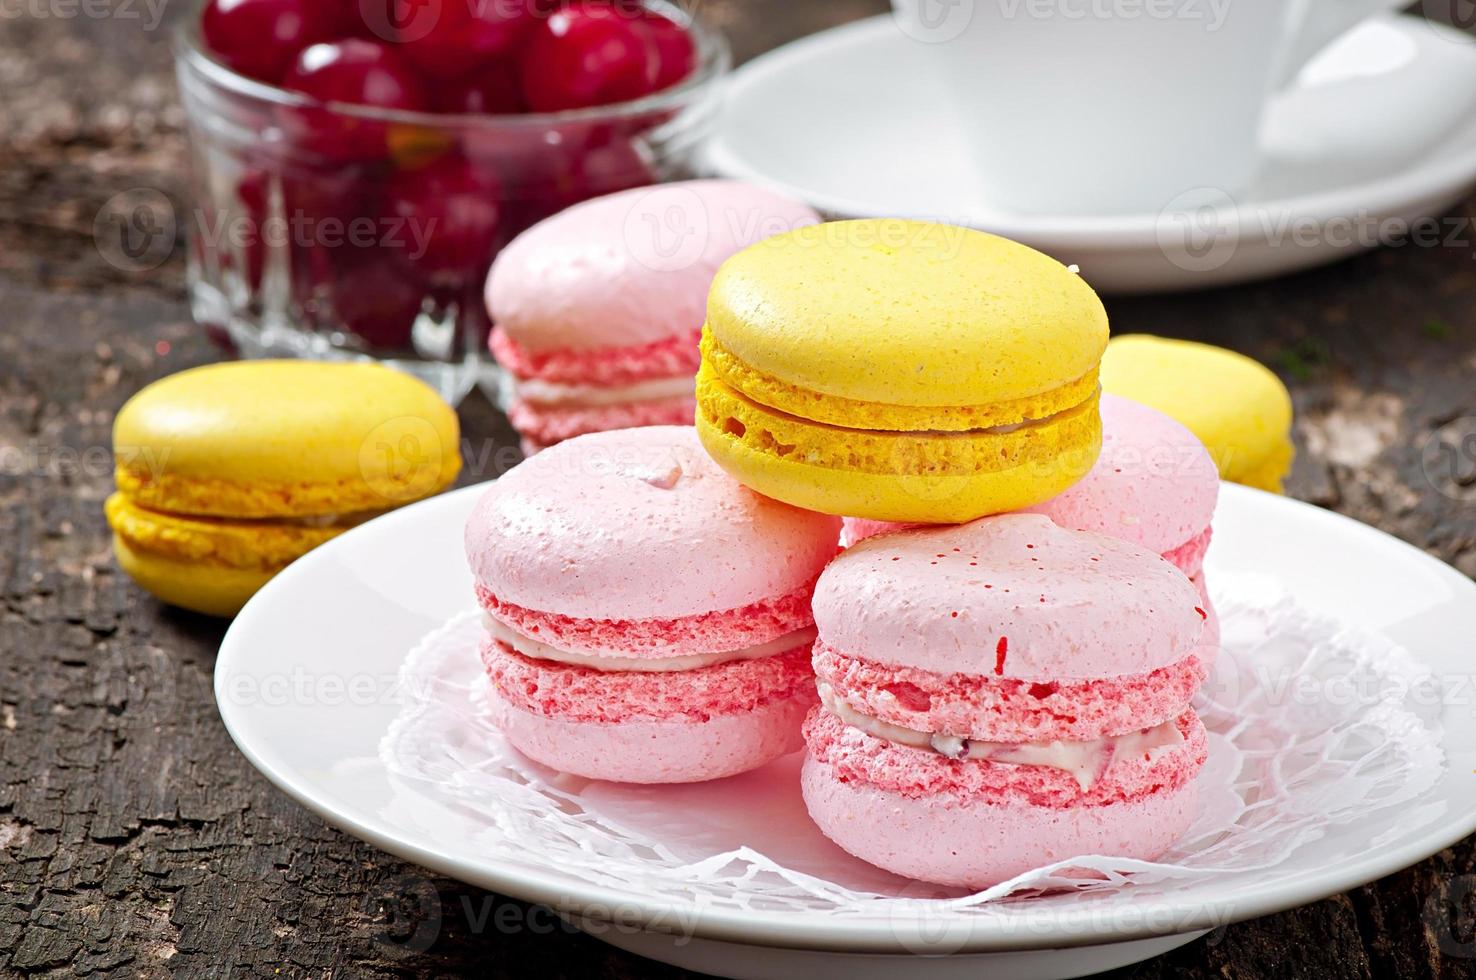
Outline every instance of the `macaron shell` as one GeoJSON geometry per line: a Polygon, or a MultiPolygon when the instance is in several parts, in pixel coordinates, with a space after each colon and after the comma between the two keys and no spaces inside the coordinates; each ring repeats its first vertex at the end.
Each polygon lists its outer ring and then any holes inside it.
{"type": "Polygon", "coordinates": [[[799,589],[742,606],[671,619],[649,618],[626,620],[607,618],[580,618],[553,614],[507,603],[478,583],[475,590],[479,604],[489,616],[525,636],[534,637],[561,650],[597,655],[643,658],[658,658],[740,650],[766,643],[814,625],[810,604],[813,583],[808,581],[799,589]]]}
{"type": "Polygon", "coordinates": [[[813,701],[812,694],[779,699],[744,712],[714,716],[705,721],[636,721],[596,723],[539,715],[512,706],[494,691],[490,693],[492,719],[512,745],[534,760],[555,769],[587,778],[646,784],[694,782],[730,776],[762,766],[803,746],[800,726],[813,701]]]}
{"type": "Polygon", "coordinates": [[[947,885],[981,889],[1058,860],[1086,854],[1112,855],[1153,861],[1189,829],[1198,810],[1198,789],[1194,782],[1132,802],[1061,810],[1018,804],[997,805],[942,796],[911,798],[867,784],[840,780],[826,764],[807,757],[802,772],[802,791],[809,813],[824,834],[848,852],[869,863],[907,877],[947,885]]]}
{"type": "Polygon", "coordinates": [[[1191,579],[1200,597],[1200,607],[1205,613],[1205,626],[1200,641],[1199,657],[1207,668],[1212,668],[1220,652],[1222,636],[1221,624],[1217,609],[1209,595],[1204,575],[1202,572],[1191,579]]]}
{"type": "Polygon", "coordinates": [[[1038,682],[976,674],[938,674],[912,667],[879,664],[851,657],[820,642],[814,646],[813,665],[818,683],[828,688],[832,699],[858,714],[913,731],[950,734],[992,742],[1020,742],[1085,741],[1149,728],[1181,714],[1201,685],[1208,669],[1198,658],[1208,652],[1197,648],[1194,656],[1150,672],[1091,680],[1038,682]]]}
{"type": "Polygon", "coordinates": [[[836,552],[840,521],[760,496],[736,482],[704,453],[691,427],[658,426],[581,436],[538,454],[497,481],[477,505],[465,531],[468,559],[478,584],[505,602],[546,613],[589,619],[681,618],[785,596],[807,587],[836,552]]]}
{"type": "Polygon", "coordinates": [[[695,399],[688,395],[670,398],[588,407],[544,406],[521,399],[513,402],[507,410],[509,421],[524,438],[545,448],[577,436],[619,429],[654,426],[690,425],[695,413],[695,399]]]}
{"type": "Polygon", "coordinates": [[[114,421],[114,443],[118,489],[143,507],[176,513],[236,517],[307,516],[387,509],[437,492],[452,482],[460,468],[458,417],[429,386],[401,372],[377,365],[263,360],[216,364],[180,372],[149,385],[127,402],[114,421]]]}
{"type": "Polygon", "coordinates": [[[1048,501],[1027,509],[1047,516],[1063,527],[1103,534],[1141,545],[1154,553],[1165,554],[1183,546],[1203,533],[1211,524],[1219,493],[1219,471],[1198,437],[1170,417],[1130,399],[1104,393],[1101,399],[1102,449],[1094,467],[1080,482],[1048,501]]]}
{"type": "Polygon", "coordinates": [[[1183,573],[1154,553],[1114,538],[1062,529],[1042,515],[1008,514],[954,527],[906,530],[867,539],[842,553],[820,577],[812,605],[821,641],[845,654],[883,664],[911,666],[941,674],[962,673],[1050,681],[1144,673],[1183,660],[1198,644],[1203,627],[1198,594],[1183,573]]]}
{"type": "Polygon", "coordinates": [[[187,563],[269,571],[278,570],[307,552],[344,532],[350,525],[318,525],[183,517],[136,507],[122,493],[114,493],[105,503],[105,515],[115,535],[128,542],[133,550],[148,552],[187,563]]]}
{"type": "Polygon", "coordinates": [[[776,236],[737,254],[717,272],[707,306],[707,325],[721,346],[753,370],[795,386],[856,401],[916,406],[978,405],[1039,395],[1082,377],[1097,367],[1108,337],[1107,315],[1092,289],[1060,263],[1025,246],[975,230],[899,219],[867,219],[827,223],[776,236]]]}
{"type": "Polygon", "coordinates": [[[1100,767],[1084,787],[1077,774],[1055,766],[1019,764],[972,759],[953,760],[931,750],[902,745],[876,737],[849,726],[824,709],[816,709],[805,722],[804,732],[811,757],[828,765],[842,780],[874,786],[909,798],[948,798],[982,805],[1025,804],[1048,813],[1131,803],[1193,782],[1207,757],[1207,731],[1195,712],[1186,706],[1169,723],[1178,731],[1178,741],[1147,753],[1120,753],[1104,747],[1100,767]]]}
{"type": "Polygon", "coordinates": [[[593,349],[647,344],[674,336],[690,336],[702,324],[708,288],[720,264],[739,250],[770,235],[819,221],[818,215],[807,206],[766,189],[737,181],[703,180],[643,187],[593,199],[565,210],[523,232],[503,249],[492,266],[486,290],[487,305],[496,324],[528,352],[593,349]]]}
{"type": "Polygon", "coordinates": [[[849,430],[811,423],[758,405],[730,389],[704,366],[697,381],[697,431],[709,454],[743,483],[768,496],[823,513],[898,522],[955,523],[1026,507],[1060,493],[1089,471],[1097,456],[1101,430],[1095,400],[1040,425],[1003,433],[908,433],[849,430]]]}
{"type": "Polygon", "coordinates": [[[276,569],[238,568],[221,565],[202,564],[168,555],[134,548],[123,536],[115,534],[113,538],[113,552],[120,568],[143,589],[168,604],[212,616],[233,617],[254,594],[274,576],[276,569]]]}
{"type": "Polygon", "coordinates": [[[1203,441],[1224,479],[1278,492],[1295,453],[1289,436],[1294,415],[1290,395],[1278,377],[1263,365],[1239,353],[1200,343],[1142,335],[1127,335],[1113,338],[1102,361],[1101,378],[1104,390],[1146,404],[1178,420],[1203,441]]]}
{"type": "Polygon", "coordinates": [[[599,348],[591,350],[553,350],[535,354],[523,349],[499,327],[491,331],[489,344],[494,357],[503,368],[519,379],[534,379],[559,384],[576,384],[600,386],[618,386],[655,378],[693,376],[700,363],[700,329],[642,345],[599,348]]]}
{"type": "Polygon", "coordinates": [[[929,432],[965,433],[1044,420],[1095,400],[1099,385],[1096,369],[1042,392],[1019,398],[964,405],[926,406],[901,405],[890,402],[868,402],[820,393],[764,374],[737,359],[714,338],[710,330],[704,330],[700,346],[703,363],[712,376],[747,399],[774,411],[810,421],[852,429],[910,433],[929,432]]]}
{"type": "Polygon", "coordinates": [[[500,642],[484,639],[479,653],[493,688],[511,705],[527,712],[572,721],[603,723],[638,721],[703,721],[715,716],[745,713],[770,702],[802,695],[814,704],[815,692],[806,649],[796,648],[771,657],[733,661],[682,671],[601,671],[589,667],[557,663],[521,656],[500,642]]]}
{"type": "Polygon", "coordinates": [[[1242,465],[1226,466],[1221,475],[1231,482],[1277,494],[1284,493],[1284,481],[1291,472],[1295,457],[1295,444],[1287,437],[1273,445],[1265,456],[1256,461],[1242,465]]]}

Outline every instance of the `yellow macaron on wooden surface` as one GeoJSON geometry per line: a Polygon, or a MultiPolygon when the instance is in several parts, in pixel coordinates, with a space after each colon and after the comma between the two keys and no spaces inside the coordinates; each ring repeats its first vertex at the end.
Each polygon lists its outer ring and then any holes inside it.
{"type": "Polygon", "coordinates": [[[1016,509],[1053,497],[1088,472],[1100,448],[1097,368],[1108,337],[1107,316],[1094,292],[1072,271],[1033,249],[982,232],[915,221],[876,219],[820,224],[771,238],[731,258],[718,272],[710,294],[697,387],[699,435],[711,455],[738,478],[761,493],[813,510],[879,520],[948,523],[1016,509]]]}
{"type": "Polygon", "coordinates": [[[276,572],[311,549],[374,515],[445,489],[460,470],[459,427],[455,413],[425,384],[397,371],[371,364],[330,364],[302,361],[250,361],[207,366],[172,375],[143,389],[120,410],[113,427],[117,490],[105,506],[120,567],[151,593],[169,603],[213,615],[231,615],[276,572]]]}
{"type": "Polygon", "coordinates": [[[1280,493],[1295,456],[1291,435],[1293,408],[1288,390],[1276,375],[1257,361],[1236,352],[1201,343],[1142,335],[1126,335],[1113,338],[1103,359],[1101,375],[1104,390],[1143,403],[1177,420],[1203,441],[1225,480],[1280,493]]]}

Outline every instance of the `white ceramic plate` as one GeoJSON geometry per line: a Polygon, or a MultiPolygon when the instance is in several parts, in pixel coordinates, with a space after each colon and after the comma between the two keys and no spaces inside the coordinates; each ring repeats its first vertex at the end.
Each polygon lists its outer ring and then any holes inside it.
{"type": "MultiPolygon", "coordinates": [[[[409,861],[500,893],[557,907],[607,941],[682,966],[730,976],[813,976],[816,970],[845,970],[858,977],[893,975],[898,968],[938,975],[1073,976],[1131,963],[1186,943],[1206,929],[1315,901],[1406,867],[1476,831],[1476,713],[1469,691],[1439,709],[1448,766],[1436,786],[1412,804],[1423,814],[1418,831],[1402,832],[1400,810],[1384,810],[1332,828],[1273,871],[1183,886],[1168,900],[1142,901],[1128,889],[1092,903],[1048,910],[1024,900],[949,945],[950,956],[899,960],[898,954],[937,950],[936,924],[921,912],[915,919],[799,915],[692,908],[589,883],[549,865],[530,870],[504,868],[481,857],[474,840],[498,829],[474,812],[428,797],[386,774],[377,751],[398,709],[395,687],[400,662],[421,637],[473,603],[462,556],[462,526],[482,488],[471,488],[417,504],[359,527],[294,563],[252,600],[232,625],[219,652],[214,686],[222,717],[241,750],[271,781],[332,824],[409,861]],[[611,910],[652,930],[608,928],[611,910]],[[690,932],[690,938],[672,939],[674,922],[690,932]]],[[[1476,585],[1454,570],[1375,529],[1295,501],[1226,484],[1222,496],[1208,573],[1248,572],[1272,576],[1310,608],[1389,636],[1439,675],[1471,676],[1469,640],[1476,632],[1476,585]]],[[[681,821],[681,812],[662,812],[663,820],[681,821]]]]}
{"type": "MultiPolygon", "coordinates": [[[[1476,182],[1476,44],[1461,32],[1409,16],[1374,17],[1322,52],[1269,108],[1262,142],[1267,163],[1256,185],[1238,200],[1215,188],[1166,188],[1164,209],[1154,214],[1099,214],[1042,217],[1002,213],[990,207],[951,119],[952,107],[933,92],[934,79],[925,62],[929,46],[910,40],[887,15],[816,34],[756,58],[733,75],[718,130],[706,148],[706,168],[718,175],[765,182],[809,202],[830,217],[904,216],[975,226],[1026,243],[1079,267],[1096,289],[1115,292],[1151,292],[1217,286],[1263,278],[1324,264],[1401,236],[1409,221],[1440,215],[1476,182]]],[[[997,91],[980,98],[1009,98],[997,91]]]]}

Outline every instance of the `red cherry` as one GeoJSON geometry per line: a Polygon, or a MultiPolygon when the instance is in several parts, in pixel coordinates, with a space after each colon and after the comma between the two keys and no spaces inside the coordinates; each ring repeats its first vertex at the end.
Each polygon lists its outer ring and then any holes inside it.
{"type": "MultiPolygon", "coordinates": [[[[366,164],[315,168],[302,166],[287,168],[280,173],[284,209],[288,219],[300,226],[294,230],[294,237],[310,241],[322,238],[324,229],[313,227],[332,219],[346,221],[363,215],[369,194],[369,188],[375,177],[375,170],[366,164]]],[[[327,231],[331,236],[333,229],[328,227],[327,231]]]]}
{"type": "Polygon", "coordinates": [[[656,178],[647,160],[632,143],[622,139],[615,139],[605,144],[592,146],[574,162],[573,172],[575,196],[569,203],[653,183],[656,178]]]}
{"type": "Polygon", "coordinates": [[[610,137],[601,129],[581,143],[570,143],[545,155],[543,165],[536,170],[522,172],[523,179],[517,188],[514,226],[508,229],[509,234],[514,234],[549,216],[584,200],[652,183],[656,178],[647,161],[629,141],[610,137]]]}
{"type": "Polygon", "coordinates": [[[404,54],[423,73],[436,79],[452,79],[475,71],[487,61],[510,54],[534,25],[538,6],[535,0],[379,0],[389,4],[390,29],[404,54]]]}
{"type": "Polygon", "coordinates": [[[228,67],[252,78],[273,83],[278,82],[302,48],[339,36],[338,16],[333,6],[320,0],[211,0],[204,9],[201,22],[202,37],[206,48],[228,67]]]}
{"type": "Polygon", "coordinates": [[[525,100],[535,112],[556,111],[634,100],[655,90],[658,71],[658,55],[654,38],[633,16],[610,6],[575,6],[560,9],[536,25],[520,57],[520,72],[525,100]]]}
{"type": "Polygon", "coordinates": [[[314,44],[300,52],[283,80],[284,87],[301,92],[321,101],[362,105],[395,110],[417,111],[426,109],[427,101],[422,83],[414,71],[395,50],[384,43],[355,38],[335,42],[314,44]]]}
{"type": "Polygon", "coordinates": [[[695,69],[697,61],[696,48],[691,35],[685,27],[675,21],[654,12],[645,12],[637,23],[648,32],[657,53],[657,73],[655,83],[655,91],[665,89],[687,78],[695,69]]]}
{"type": "Polygon", "coordinates": [[[524,111],[524,102],[519,88],[516,68],[510,61],[492,62],[471,77],[450,81],[437,87],[434,107],[440,112],[463,114],[510,114],[524,111]]]}
{"type": "MultiPolygon", "coordinates": [[[[407,111],[428,111],[429,101],[421,81],[405,60],[392,47],[380,42],[352,38],[332,43],[315,44],[302,51],[282,81],[283,86],[319,101],[407,111]]],[[[320,107],[286,109],[285,125],[299,146],[310,154],[329,160],[364,159],[386,154],[387,129],[383,123],[320,107]]]]}
{"type": "Polygon", "coordinates": [[[421,286],[405,275],[388,248],[347,250],[336,256],[327,290],[337,323],[372,347],[382,349],[409,348],[413,323],[422,308],[424,296],[421,286]]]}
{"type": "Polygon", "coordinates": [[[501,184],[486,171],[476,168],[460,157],[446,156],[418,170],[400,170],[389,181],[385,203],[386,214],[400,220],[398,254],[427,279],[450,283],[483,277],[497,246],[503,195],[501,184]]]}

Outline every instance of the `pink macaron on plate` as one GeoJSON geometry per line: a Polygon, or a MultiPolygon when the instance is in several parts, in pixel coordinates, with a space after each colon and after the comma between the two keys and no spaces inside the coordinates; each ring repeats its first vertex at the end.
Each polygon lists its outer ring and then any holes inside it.
{"type": "MultiPolygon", "coordinates": [[[[1222,618],[1223,649],[1192,710],[1202,719],[1205,755],[1191,827],[1160,856],[1152,827],[1125,829],[1144,846],[1136,855],[1117,848],[1123,829],[1083,845],[1089,849],[988,888],[927,883],[865,863],[825,836],[805,808],[802,751],[725,778],[668,785],[611,782],[557,771],[516,750],[489,720],[491,680],[479,657],[487,630],[466,557],[464,530],[487,486],[447,494],[368,522],[294,563],[252,599],[228,631],[217,659],[215,696],[227,728],[247,758],[281,789],[337,827],[418,865],[515,898],[556,906],[600,940],[702,973],[741,977],[930,976],[1069,977],[1134,963],[1191,941],[1208,930],[1328,897],[1408,866],[1476,831],[1476,728],[1468,637],[1476,634],[1476,584],[1382,532],[1300,503],[1233,486],[1222,486],[1205,573],[1222,618]]],[[[994,683],[936,691],[928,709],[875,699],[885,672],[907,672],[921,688],[940,667],[886,642],[908,624],[854,615],[849,633],[816,601],[820,632],[834,638],[833,680],[849,702],[921,732],[956,715],[986,718],[999,742],[1031,741],[1044,715],[997,708],[1006,675],[1017,671],[1029,697],[1028,616],[994,683]]],[[[1134,643],[1135,622],[1085,619],[1067,645],[1077,648],[1073,705],[1098,721],[1055,722],[1071,739],[1134,728],[1140,717],[1106,720],[1125,699],[1101,697],[1104,677],[1183,662],[1182,651],[1134,643]]],[[[1200,731],[1187,720],[1163,770],[1104,773],[1101,792],[1138,792],[1175,811],[1174,781],[1194,768],[1200,731]]],[[[678,621],[703,569],[674,562],[631,570],[659,584],[678,621]]],[[[926,860],[928,840],[911,841],[886,802],[869,811],[870,836],[909,861],[926,860]]],[[[1182,706],[1172,680],[1125,700],[1150,722],[1182,706]]],[[[517,607],[555,595],[532,579],[517,583],[484,569],[517,607]]],[[[1180,608],[1195,590],[1144,571],[1162,585],[1178,629],[1193,626],[1180,608]]],[[[887,771],[855,760],[855,772],[882,780],[887,771]]],[[[820,746],[849,736],[834,730],[812,734],[820,746]]],[[[536,705],[550,718],[566,705],[558,698],[536,705]]],[[[980,882],[1020,868],[987,867],[980,882]]],[[[743,596],[721,595],[712,602],[730,609],[743,596]]],[[[844,590],[824,601],[863,601],[844,590]]]]}

